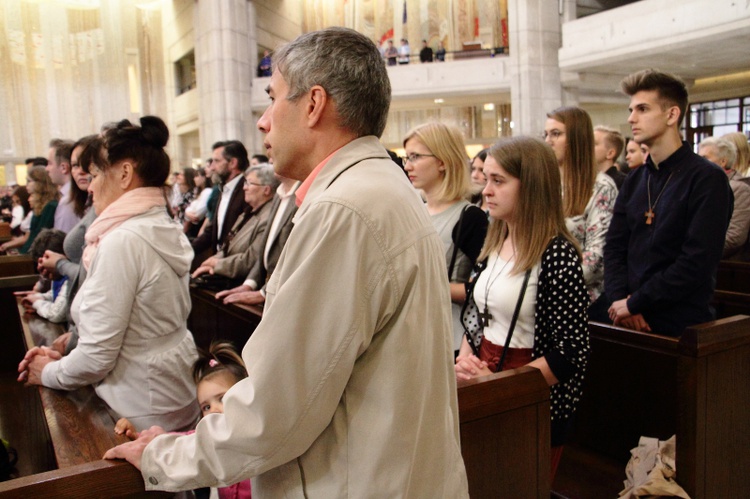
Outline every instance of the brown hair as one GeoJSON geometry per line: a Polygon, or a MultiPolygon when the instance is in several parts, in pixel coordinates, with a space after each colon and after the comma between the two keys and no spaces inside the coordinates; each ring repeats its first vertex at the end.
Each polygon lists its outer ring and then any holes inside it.
{"type": "Polygon", "coordinates": [[[566,152],[562,167],[563,205],[563,212],[565,217],[572,217],[582,214],[592,195],[595,182],[596,170],[594,155],[594,139],[592,122],[587,112],[577,107],[561,107],[547,114],[547,117],[563,123],[565,127],[566,152]]]}
{"type": "Polygon", "coordinates": [[[594,131],[598,131],[604,133],[604,140],[609,148],[615,149],[615,160],[620,157],[621,154],[625,147],[625,139],[621,133],[613,128],[602,125],[598,125],[594,127],[594,131]]]}
{"type": "Polygon", "coordinates": [[[686,85],[679,77],[653,69],[646,69],[626,76],[621,82],[621,89],[626,95],[631,96],[641,91],[656,91],[659,97],[662,110],[666,110],[668,107],[675,106],[679,107],[680,115],[676,126],[679,128],[686,114],[688,103],[688,93],[686,85]]]}
{"type": "MultiPolygon", "coordinates": [[[[72,202],[75,212],[78,217],[82,217],[84,215],[87,204],[89,198],[88,191],[80,189],[74,179],[71,183],[71,187],[69,197],[70,202],[72,202]]],[[[87,146],[100,137],[97,135],[88,135],[78,140],[71,148],[71,171],[72,169],[72,152],[77,148],[82,148],[82,151],[78,158],[78,166],[82,168],[81,159],[83,152],[87,147],[87,146]]],[[[83,170],[88,173],[87,169],[83,170]]]]}
{"type": "MultiPolygon", "coordinates": [[[[540,261],[552,238],[559,236],[566,238],[580,252],[578,243],[566,228],[565,221],[563,216],[559,169],[554,154],[549,146],[541,140],[529,137],[520,136],[500,139],[489,150],[489,155],[511,176],[520,180],[518,203],[515,209],[516,221],[513,225],[512,238],[518,255],[511,273],[520,273],[530,269],[540,261]]],[[[488,231],[479,259],[483,260],[493,253],[499,251],[508,235],[508,226],[504,221],[492,219],[488,231]]]]}
{"type": "Polygon", "coordinates": [[[210,346],[208,351],[198,349],[199,356],[193,366],[193,378],[196,385],[205,379],[209,379],[222,373],[231,374],[237,382],[243,379],[248,375],[243,361],[231,342],[221,342],[213,341],[210,346]]]}
{"type": "Polygon", "coordinates": [[[52,139],[48,146],[54,150],[54,154],[55,160],[58,164],[65,163],[70,163],[71,158],[71,154],[74,147],[74,143],[70,140],[58,139],[52,139]]]}

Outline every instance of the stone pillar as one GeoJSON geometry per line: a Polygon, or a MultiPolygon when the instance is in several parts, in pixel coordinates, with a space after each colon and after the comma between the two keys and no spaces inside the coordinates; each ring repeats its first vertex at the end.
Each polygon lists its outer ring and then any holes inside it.
{"type": "Polygon", "coordinates": [[[251,89],[255,75],[256,43],[255,10],[249,0],[224,0],[217,2],[210,0],[197,0],[194,12],[195,50],[201,157],[210,157],[212,144],[217,141],[234,139],[242,141],[251,156],[257,148],[254,139],[255,122],[251,108],[251,89]]]}
{"type": "Polygon", "coordinates": [[[558,60],[558,51],[561,45],[561,38],[559,2],[547,0],[508,0],[508,14],[511,80],[511,104],[514,135],[532,135],[537,136],[543,131],[546,113],[560,106],[562,101],[562,93],[558,60]]]}

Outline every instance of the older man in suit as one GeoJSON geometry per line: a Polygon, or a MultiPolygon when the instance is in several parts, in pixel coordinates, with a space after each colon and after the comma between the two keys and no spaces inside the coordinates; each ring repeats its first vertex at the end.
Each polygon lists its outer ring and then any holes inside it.
{"type": "Polygon", "coordinates": [[[235,288],[217,293],[216,299],[223,299],[224,303],[240,303],[252,305],[265,303],[265,284],[272,274],[285,243],[293,227],[292,220],[297,209],[294,197],[295,191],[301,182],[283,177],[279,177],[281,181],[274,198],[269,216],[269,224],[265,234],[265,240],[262,245],[264,249],[263,254],[259,256],[243,284],[235,288]]]}

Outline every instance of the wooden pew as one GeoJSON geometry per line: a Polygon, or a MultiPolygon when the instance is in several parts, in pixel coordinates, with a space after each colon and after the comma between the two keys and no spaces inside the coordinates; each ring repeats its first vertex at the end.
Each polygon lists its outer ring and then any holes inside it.
{"type": "Polygon", "coordinates": [[[750,454],[747,450],[750,426],[750,316],[737,316],[688,328],[680,338],[641,333],[595,323],[590,324],[592,353],[587,374],[585,392],[577,413],[576,431],[570,445],[566,446],[553,488],[560,498],[616,497],[622,487],[630,449],[637,446],[640,435],[663,439],[677,434],[677,481],[693,499],[724,497],[750,497],[750,474],[741,471],[750,469],[750,454]]]}
{"type": "MultiPolygon", "coordinates": [[[[18,478],[0,483],[0,498],[35,497],[95,498],[106,497],[140,497],[146,494],[141,474],[133,467],[124,461],[110,462],[101,460],[101,456],[112,446],[125,442],[127,438],[113,434],[114,422],[105,405],[96,395],[91,386],[70,392],[62,392],[40,387],[25,387],[15,381],[17,364],[28,347],[35,345],[49,345],[63,329],[58,325],[54,325],[35,316],[25,315],[19,299],[13,298],[12,291],[29,284],[21,278],[0,279],[0,309],[4,313],[3,346],[8,345],[17,354],[14,359],[4,358],[0,375],[0,432],[18,451],[18,478]],[[10,315],[8,303],[12,299],[16,309],[10,315]],[[20,338],[23,352],[18,352],[18,343],[10,337],[20,338]]],[[[166,497],[172,494],[148,493],[156,497],[166,497]]]]}
{"type": "Polygon", "coordinates": [[[35,265],[30,255],[0,255],[0,278],[34,274],[35,270],[35,265]]]}
{"type": "Polygon", "coordinates": [[[191,287],[192,308],[188,321],[188,329],[192,332],[197,346],[207,350],[212,340],[217,339],[232,341],[236,349],[240,352],[252,333],[260,322],[262,314],[262,307],[232,304],[226,305],[220,300],[215,299],[216,292],[191,287]]]}
{"type": "Polygon", "coordinates": [[[750,263],[746,262],[728,261],[721,261],[718,268],[717,275],[717,283],[712,302],[718,318],[724,318],[736,315],[750,315],[750,263]]]}
{"type": "Polygon", "coordinates": [[[459,381],[458,386],[458,396],[462,453],[467,472],[470,496],[478,498],[490,498],[501,497],[546,499],[550,497],[550,420],[549,389],[540,371],[529,366],[467,381],[459,381]]]}
{"type": "Polygon", "coordinates": [[[6,242],[12,238],[11,230],[9,222],[0,221],[0,243],[6,242]]]}
{"type": "Polygon", "coordinates": [[[720,261],[717,273],[717,280],[716,289],[718,290],[750,294],[750,262],[743,262],[722,260],[724,261],[720,261]]]}

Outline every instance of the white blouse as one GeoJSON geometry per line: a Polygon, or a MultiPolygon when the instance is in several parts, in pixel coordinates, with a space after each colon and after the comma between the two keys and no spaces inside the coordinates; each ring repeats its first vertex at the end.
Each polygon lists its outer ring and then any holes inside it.
{"type": "MultiPolygon", "coordinates": [[[[524,278],[524,273],[510,274],[515,262],[504,260],[496,253],[489,256],[486,268],[479,276],[474,287],[474,299],[480,312],[484,312],[486,304],[491,317],[484,329],[484,337],[495,345],[504,346],[524,278]]],[[[510,345],[511,348],[532,348],[534,344],[534,329],[537,289],[540,265],[536,264],[532,269],[510,345]]]]}

